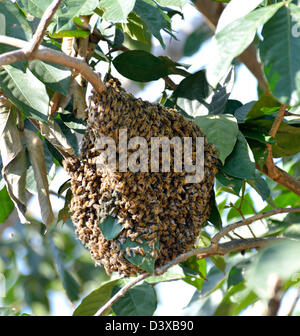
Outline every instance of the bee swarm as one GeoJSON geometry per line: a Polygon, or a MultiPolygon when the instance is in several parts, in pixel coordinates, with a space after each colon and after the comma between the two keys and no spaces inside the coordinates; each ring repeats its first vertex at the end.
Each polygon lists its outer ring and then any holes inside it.
{"type": "MultiPolygon", "coordinates": [[[[102,152],[95,148],[96,140],[104,136],[113,138],[116,144],[118,158],[118,130],[128,129],[128,139],[138,136],[146,138],[150,149],[151,137],[193,137],[204,137],[198,125],[184,119],[178,111],[138,99],[122,90],[118,80],[112,78],[106,81],[107,90],[101,95],[93,91],[90,101],[88,116],[88,126],[82,142],[81,151],[81,160],[72,157],[64,161],[65,168],[71,176],[71,184],[73,196],[70,206],[73,222],[80,240],[87,246],[96,264],[103,265],[107,273],[117,272],[126,276],[146,272],[126,259],[130,256],[143,255],[147,252],[141,247],[123,249],[122,245],[128,238],[139,244],[146,241],[151,251],[151,257],[155,259],[155,267],[162,266],[180,254],[189,250],[195,243],[204,222],[209,218],[211,197],[217,166],[217,156],[213,146],[204,141],[204,179],[199,183],[185,184],[186,171],[174,172],[174,161],[171,154],[171,172],[122,172],[96,168],[96,160],[102,152]],[[108,216],[117,217],[123,229],[116,238],[107,241],[98,224],[108,216]]],[[[195,145],[193,140],[193,156],[194,158],[195,145]]]]}

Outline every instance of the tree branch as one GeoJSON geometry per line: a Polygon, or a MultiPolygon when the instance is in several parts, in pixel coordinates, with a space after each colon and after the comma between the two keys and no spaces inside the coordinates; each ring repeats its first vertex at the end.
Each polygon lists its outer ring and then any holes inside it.
{"type": "Polygon", "coordinates": [[[31,43],[25,51],[28,60],[29,59],[34,58],[35,55],[42,41],[47,28],[51,21],[56,11],[60,5],[61,4],[61,0],[56,0],[51,3],[51,4],[46,10],[41,19],[31,42],[31,43]]]}
{"type": "MultiPolygon", "coordinates": [[[[252,44],[238,57],[241,62],[245,64],[247,68],[251,71],[258,81],[259,85],[264,91],[268,91],[268,85],[264,77],[262,70],[262,66],[257,59],[256,50],[255,46],[252,44]]],[[[197,10],[203,15],[207,22],[210,28],[214,31],[217,25],[221,14],[225,6],[221,3],[213,2],[210,0],[199,0],[194,3],[197,10]]]]}
{"type": "MultiPolygon", "coordinates": [[[[224,228],[212,238],[210,247],[202,247],[191,250],[178,256],[168,263],[156,269],[155,270],[153,275],[160,275],[166,272],[171,267],[181,262],[183,262],[190,257],[195,256],[199,259],[206,258],[210,256],[221,255],[225,255],[232,252],[237,252],[254,248],[259,248],[264,246],[271,242],[282,238],[273,237],[263,238],[239,239],[224,243],[219,244],[220,239],[233,230],[244,225],[248,225],[260,219],[272,216],[276,214],[283,213],[300,212],[300,207],[294,208],[279,208],[259,214],[253,216],[241,221],[229,225],[224,228]]],[[[105,314],[117,300],[126,294],[133,286],[151,276],[153,274],[144,273],[135,278],[130,282],[128,283],[119,291],[96,312],[94,316],[100,316],[105,314]]]]}
{"type": "MultiPolygon", "coordinates": [[[[272,150],[272,144],[266,144],[267,149],[268,151],[268,155],[265,163],[262,168],[257,165],[257,168],[265,174],[276,182],[284,186],[296,194],[300,196],[300,181],[296,179],[292,176],[287,173],[283,170],[279,168],[274,164],[272,150]]],[[[286,109],[286,105],[282,105],[276,116],[276,117],[269,133],[269,135],[275,138],[278,130],[283,119],[285,115],[286,109]]]]}
{"type": "MultiPolygon", "coordinates": [[[[44,46],[40,46],[35,55],[34,58],[35,59],[47,62],[59,64],[78,71],[84,77],[90,82],[98,93],[102,93],[106,89],[99,75],[91,69],[85,61],[74,57],[69,56],[59,51],[54,50],[44,46]]],[[[6,36],[0,35],[0,43],[11,45],[16,47],[23,48],[20,50],[14,51],[0,55],[0,65],[7,65],[17,61],[28,59],[23,49],[27,47],[31,43],[22,40],[6,36]]]]}

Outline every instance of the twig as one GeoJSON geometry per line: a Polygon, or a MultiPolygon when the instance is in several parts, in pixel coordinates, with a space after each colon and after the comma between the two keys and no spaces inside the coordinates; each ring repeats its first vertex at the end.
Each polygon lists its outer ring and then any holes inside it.
{"type": "MultiPolygon", "coordinates": [[[[266,144],[267,149],[268,151],[268,155],[265,163],[262,168],[257,165],[257,169],[261,170],[265,174],[276,182],[286,187],[290,190],[296,194],[300,196],[300,181],[296,179],[292,176],[287,173],[283,170],[279,168],[274,164],[272,150],[272,144],[266,144]]],[[[276,116],[276,117],[269,133],[269,135],[275,138],[286,111],[286,105],[282,105],[276,116]]]]}
{"type": "Polygon", "coordinates": [[[42,41],[47,28],[51,21],[56,11],[60,5],[61,4],[61,0],[56,0],[51,3],[51,4],[46,10],[41,19],[32,40],[30,45],[29,45],[28,49],[25,50],[25,54],[26,54],[28,59],[34,58],[35,55],[42,41]]]}
{"type": "Polygon", "coordinates": [[[236,252],[245,250],[253,248],[257,248],[262,247],[271,242],[282,238],[271,237],[269,238],[252,239],[242,240],[234,240],[230,242],[225,243],[214,246],[210,246],[205,248],[199,248],[191,250],[185,253],[180,255],[167,264],[156,269],[154,274],[150,274],[146,273],[140,275],[127,284],[120,290],[103,306],[96,312],[94,316],[100,316],[105,314],[117,300],[123,296],[135,285],[141,281],[153,275],[157,276],[162,274],[166,272],[169,268],[181,262],[183,262],[190,257],[195,256],[199,259],[207,258],[207,257],[215,255],[223,255],[227,254],[231,252],[236,252]]]}
{"type": "Polygon", "coordinates": [[[242,226],[248,225],[258,220],[282,213],[287,213],[300,212],[300,207],[296,207],[292,208],[279,208],[273,209],[269,211],[257,214],[245,219],[232,224],[228,225],[225,227],[213,237],[211,241],[212,245],[217,245],[221,238],[222,238],[227,234],[232,231],[242,226]]]}
{"type": "MultiPolygon", "coordinates": [[[[44,46],[40,46],[35,55],[34,58],[39,60],[57,64],[65,66],[69,68],[77,70],[80,73],[90,82],[98,93],[102,93],[106,88],[101,80],[100,76],[89,67],[85,61],[74,57],[69,56],[61,52],[44,46]]],[[[22,40],[6,36],[0,35],[0,43],[11,45],[17,47],[22,48],[22,50],[14,51],[0,55],[0,65],[7,65],[17,61],[28,59],[23,49],[27,47],[31,43],[22,40]]]]}
{"type": "Polygon", "coordinates": [[[292,316],[295,308],[300,298],[300,288],[298,288],[298,292],[294,300],[293,301],[288,313],[287,316],[292,316]]]}
{"type": "MultiPolygon", "coordinates": [[[[227,226],[213,237],[211,241],[211,245],[209,247],[193,249],[178,256],[168,263],[154,270],[154,275],[160,275],[166,272],[171,267],[179,263],[184,261],[190,257],[195,256],[199,259],[201,259],[216,255],[225,255],[232,252],[237,252],[254,248],[259,248],[264,246],[273,241],[284,239],[276,237],[243,239],[233,240],[229,242],[219,244],[220,239],[236,228],[244,225],[248,225],[253,222],[279,213],[283,213],[300,212],[300,207],[295,208],[290,208],[284,209],[282,208],[274,209],[270,211],[255,215],[242,221],[237,222],[227,226]]],[[[96,312],[95,316],[100,316],[106,313],[110,308],[119,298],[123,296],[135,285],[141,281],[153,275],[146,273],[144,273],[135,278],[130,282],[128,283],[119,291],[103,306],[96,312]]]]}

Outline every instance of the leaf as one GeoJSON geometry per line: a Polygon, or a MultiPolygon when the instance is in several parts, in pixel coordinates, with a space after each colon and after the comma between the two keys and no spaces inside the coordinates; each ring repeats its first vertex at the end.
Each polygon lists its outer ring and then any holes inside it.
{"type": "Polygon", "coordinates": [[[74,150],[70,145],[68,140],[62,131],[57,122],[53,119],[51,119],[48,123],[48,125],[44,124],[45,123],[40,123],[40,131],[42,135],[46,137],[46,139],[50,142],[52,146],[56,145],[55,146],[70,154],[70,155],[74,154],[74,150]]]}
{"type": "Polygon", "coordinates": [[[247,286],[262,298],[267,299],[273,294],[267,290],[270,281],[274,275],[278,276],[283,281],[290,279],[300,273],[300,258],[296,257],[300,255],[300,245],[298,241],[287,240],[275,242],[259,251],[255,258],[248,268],[245,275],[247,279],[247,286]]]}
{"type": "MultiPolygon", "coordinates": [[[[122,297],[118,301],[112,305],[112,311],[118,316],[152,316],[157,306],[157,299],[155,291],[153,287],[146,282],[133,287],[122,297]]],[[[117,283],[112,291],[112,296],[118,292],[121,288],[121,284],[117,283]]]]}
{"type": "Polygon", "coordinates": [[[82,300],[73,313],[73,316],[93,316],[99,309],[102,306],[110,299],[113,287],[119,282],[119,278],[105,283],[103,284],[97,289],[93,291],[82,300]]]}
{"type": "Polygon", "coordinates": [[[20,2],[25,10],[27,12],[36,17],[41,18],[44,13],[49,5],[51,4],[52,0],[42,0],[44,1],[36,0],[20,0],[20,2]]]}
{"type": "Polygon", "coordinates": [[[104,8],[104,13],[103,17],[104,19],[113,23],[118,23],[127,22],[127,18],[128,14],[132,11],[135,5],[135,0],[100,0],[100,7],[104,8]]]}
{"type": "MultiPolygon", "coordinates": [[[[57,33],[62,31],[73,30],[77,30],[74,25],[74,18],[82,16],[87,16],[93,14],[94,10],[99,4],[99,0],[65,0],[62,6],[60,6],[56,13],[53,20],[53,24],[51,27],[51,33],[55,32],[57,33]]],[[[36,1],[38,0],[33,0],[36,1]]]]}
{"type": "MultiPolygon", "coordinates": [[[[18,9],[17,6],[10,1],[0,1],[0,34],[16,38],[23,40],[29,40],[32,36],[32,32],[29,24],[25,18],[18,9]]],[[[11,47],[4,44],[0,44],[0,53],[8,52],[15,49],[11,47]]]]}
{"type": "Polygon", "coordinates": [[[29,68],[36,77],[40,80],[48,87],[54,91],[60,92],[62,95],[67,96],[68,94],[69,86],[71,79],[71,71],[65,67],[59,65],[51,64],[36,60],[29,62],[29,68]]]}
{"type": "MultiPolygon", "coordinates": [[[[124,33],[128,34],[129,38],[145,43],[150,42],[146,39],[145,34],[145,28],[143,22],[139,16],[133,12],[131,12],[128,16],[127,21],[128,19],[128,24],[121,24],[122,29],[124,33]]],[[[150,37],[152,36],[149,33],[150,37]]]]}
{"type": "Polygon", "coordinates": [[[263,201],[267,200],[270,196],[271,193],[267,183],[265,180],[265,179],[258,175],[256,175],[255,179],[250,180],[252,179],[247,180],[247,183],[251,185],[257,192],[262,198],[263,201]]]}
{"type": "Polygon", "coordinates": [[[197,52],[205,41],[212,36],[212,32],[210,28],[209,28],[207,24],[203,23],[197,29],[187,36],[187,37],[184,44],[183,51],[183,55],[186,56],[191,56],[197,52]]]}
{"type": "Polygon", "coordinates": [[[193,117],[198,116],[203,114],[207,114],[207,110],[208,106],[205,101],[209,94],[211,92],[205,77],[205,71],[201,70],[187,77],[182,80],[174,91],[172,97],[175,101],[177,105],[182,109],[189,115],[193,117]]]}
{"type": "Polygon", "coordinates": [[[150,255],[152,254],[150,254],[153,250],[154,249],[158,250],[158,246],[159,242],[157,241],[152,249],[148,246],[148,241],[144,240],[142,244],[136,243],[138,242],[133,241],[132,242],[130,238],[127,238],[125,242],[121,245],[121,250],[125,251],[124,255],[127,260],[133,264],[151,274],[154,272],[154,268],[155,258],[150,255]],[[138,248],[136,247],[141,248],[144,250],[145,254],[144,256],[140,254],[131,252],[133,256],[129,256],[125,253],[127,248],[131,249],[134,248],[138,248]]]}
{"type": "Polygon", "coordinates": [[[219,115],[199,116],[194,120],[199,126],[207,138],[208,142],[213,144],[218,152],[219,158],[223,164],[230,153],[231,153],[234,148],[239,133],[236,119],[232,115],[226,114],[219,115]]]}
{"type": "Polygon", "coordinates": [[[8,193],[7,190],[6,186],[4,186],[4,187],[0,189],[0,202],[1,206],[0,215],[0,224],[4,222],[6,222],[5,221],[14,209],[14,204],[10,198],[8,193]]]}
{"type": "Polygon", "coordinates": [[[35,181],[37,186],[38,198],[41,211],[42,221],[46,225],[47,229],[55,219],[52,208],[50,200],[49,187],[47,176],[47,167],[46,169],[44,150],[42,141],[38,135],[30,130],[24,129],[23,133],[25,138],[27,150],[28,150],[31,164],[33,168],[35,181]]]}
{"type": "Polygon", "coordinates": [[[293,27],[300,24],[300,8],[290,3],[288,8],[286,5],[279,9],[275,15],[265,24],[262,33],[264,40],[260,43],[259,50],[260,57],[264,66],[264,72],[273,95],[283,104],[296,105],[300,102],[300,52],[300,41],[298,35],[293,33],[293,27]]]}
{"type": "Polygon", "coordinates": [[[163,48],[166,48],[162,38],[160,31],[168,28],[168,23],[162,13],[160,9],[156,6],[154,2],[150,0],[136,0],[136,2],[133,10],[136,14],[140,16],[142,20],[146,25],[148,30],[154,37],[158,39],[163,48]]]}
{"type": "Polygon", "coordinates": [[[216,28],[216,32],[218,32],[225,28],[226,26],[227,25],[238,19],[243,17],[256,8],[263,0],[251,0],[246,2],[242,2],[239,0],[231,0],[230,2],[225,8],[222,12],[222,13],[218,21],[217,27],[216,28]]]}
{"type": "Polygon", "coordinates": [[[227,25],[226,27],[216,34],[214,40],[215,44],[214,57],[212,57],[207,67],[207,80],[214,88],[219,81],[229,70],[232,60],[239,55],[250,45],[254,38],[257,30],[259,27],[269,20],[284,3],[279,3],[255,10],[243,17],[227,25]]]}
{"type": "Polygon", "coordinates": [[[21,70],[8,65],[5,65],[0,70],[0,85],[3,92],[13,103],[20,110],[28,117],[43,121],[47,121],[49,98],[44,84],[35,77],[28,68],[24,74],[21,70]]]}
{"type": "Polygon", "coordinates": [[[127,51],[121,54],[114,59],[113,63],[118,72],[124,76],[132,80],[143,82],[147,82],[158,79],[164,77],[168,75],[168,69],[164,61],[159,58],[154,56],[146,51],[138,50],[132,51],[127,51]]]}
{"type": "Polygon", "coordinates": [[[255,178],[255,161],[251,150],[245,138],[239,130],[238,134],[237,141],[232,152],[226,159],[223,169],[224,172],[229,175],[237,178],[246,179],[250,179],[255,178]]]}
{"type": "Polygon", "coordinates": [[[99,227],[102,233],[107,240],[112,240],[116,238],[124,228],[119,222],[118,218],[112,217],[113,216],[108,216],[108,217],[104,219],[100,218],[99,221],[99,227]]]}
{"type": "Polygon", "coordinates": [[[216,178],[218,183],[220,184],[220,187],[217,183],[216,189],[217,187],[217,190],[223,186],[230,188],[232,188],[235,194],[238,195],[241,189],[243,183],[243,179],[236,178],[228,175],[226,174],[221,170],[217,173],[216,178]]]}
{"type": "Polygon", "coordinates": [[[173,6],[181,8],[183,8],[183,6],[189,1],[185,0],[158,0],[156,1],[159,5],[164,6],[173,6]]]}
{"type": "MultiPolygon", "coordinates": [[[[258,101],[253,104],[247,115],[245,119],[247,120],[254,119],[261,117],[269,113],[265,113],[267,107],[268,108],[277,108],[279,111],[280,105],[280,104],[273,96],[268,93],[264,93],[259,99],[258,101]]],[[[274,111],[271,112],[274,113],[274,111]]]]}
{"type": "Polygon", "coordinates": [[[56,265],[58,272],[62,282],[64,288],[68,297],[72,302],[78,300],[79,298],[79,290],[80,286],[74,278],[66,268],[63,261],[63,253],[57,248],[55,244],[51,238],[48,238],[50,243],[51,248],[56,265]]]}
{"type": "Polygon", "coordinates": [[[179,265],[175,265],[168,269],[166,272],[159,276],[152,276],[144,280],[150,284],[154,284],[167,281],[179,280],[185,277],[185,276],[182,269],[179,265]]]}
{"type": "Polygon", "coordinates": [[[26,156],[25,151],[19,130],[17,129],[15,116],[12,107],[6,106],[4,102],[0,100],[0,142],[1,154],[3,166],[2,173],[9,195],[17,210],[21,223],[25,224],[29,224],[25,216],[26,208],[26,196],[25,192],[26,176],[26,156]]]}
{"type": "Polygon", "coordinates": [[[217,230],[221,230],[222,226],[222,221],[216,202],[215,195],[214,191],[213,191],[210,202],[211,203],[211,207],[210,216],[208,219],[209,222],[212,223],[217,230]]]}
{"type": "Polygon", "coordinates": [[[245,119],[249,113],[251,109],[256,102],[257,101],[253,101],[246,103],[247,104],[241,106],[235,110],[234,115],[238,122],[239,123],[243,123],[245,119]]]}

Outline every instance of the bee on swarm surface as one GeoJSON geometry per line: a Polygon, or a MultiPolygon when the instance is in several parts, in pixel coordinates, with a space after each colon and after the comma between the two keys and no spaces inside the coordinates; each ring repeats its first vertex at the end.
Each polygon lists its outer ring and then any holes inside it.
{"type": "MultiPolygon", "coordinates": [[[[115,272],[127,276],[148,271],[144,266],[146,258],[152,258],[153,267],[162,266],[180,254],[189,250],[194,244],[204,222],[208,219],[210,212],[210,202],[215,176],[217,172],[217,156],[213,146],[209,144],[197,125],[184,119],[182,115],[175,110],[135,98],[123,89],[119,81],[109,77],[105,82],[107,90],[100,95],[93,90],[90,100],[88,119],[88,126],[81,145],[81,158],[77,160],[73,158],[65,160],[64,166],[71,176],[71,184],[73,196],[70,208],[78,237],[87,247],[96,263],[103,265],[108,273],[115,272]],[[187,170],[175,171],[175,150],[173,144],[170,157],[170,171],[152,171],[151,157],[152,153],[151,144],[152,137],[177,139],[204,137],[204,177],[200,182],[186,183],[187,170]],[[128,163],[136,153],[129,149],[124,158],[121,141],[120,131],[124,131],[130,137],[143,137],[147,145],[146,157],[151,168],[147,171],[121,171],[121,160],[128,163]],[[117,169],[113,170],[109,165],[97,165],[98,159],[108,147],[99,148],[97,140],[107,136],[115,141],[117,169]],[[115,230],[113,237],[106,234],[112,230],[115,230]],[[80,173],[82,177],[80,181],[76,178],[80,173]]],[[[188,156],[195,162],[197,148],[194,140],[188,156]]],[[[160,167],[167,162],[166,157],[163,161],[161,151],[158,159],[160,167]]],[[[142,141],[138,147],[143,148],[142,141]]]]}

